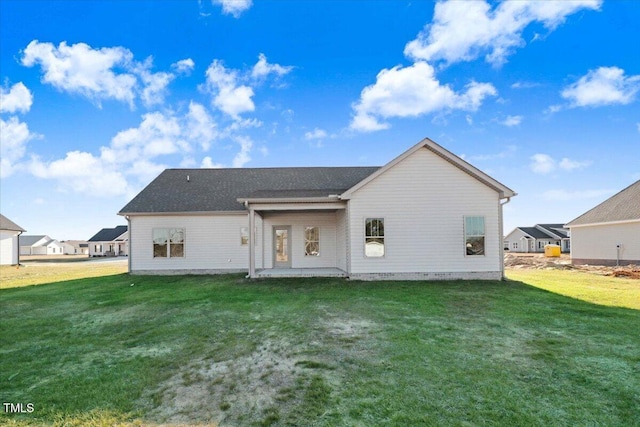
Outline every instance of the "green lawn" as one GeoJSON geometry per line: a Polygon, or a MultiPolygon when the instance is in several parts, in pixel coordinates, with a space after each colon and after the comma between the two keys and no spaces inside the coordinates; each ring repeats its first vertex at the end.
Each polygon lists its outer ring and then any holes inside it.
{"type": "Polygon", "coordinates": [[[246,281],[240,276],[132,277],[124,274],[0,290],[0,401],[35,405],[33,414],[0,414],[0,425],[46,424],[77,426],[173,424],[367,426],[511,425],[515,426],[594,425],[621,426],[640,425],[640,311],[593,304],[542,290],[519,282],[399,282],[367,283],[330,279],[305,279],[246,281]]]}
{"type": "Polygon", "coordinates": [[[604,276],[585,272],[570,270],[545,270],[524,269],[520,270],[507,270],[507,277],[527,284],[559,294],[589,302],[610,306],[632,308],[640,311],[640,280],[604,276]]]}

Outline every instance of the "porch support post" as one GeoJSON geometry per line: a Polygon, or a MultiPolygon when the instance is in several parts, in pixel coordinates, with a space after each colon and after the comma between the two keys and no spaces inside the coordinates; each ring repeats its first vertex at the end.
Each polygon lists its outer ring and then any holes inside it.
{"type": "Polygon", "coordinates": [[[249,212],[249,273],[249,277],[252,278],[255,276],[255,238],[256,240],[255,231],[255,212],[254,208],[250,207],[249,212]]]}

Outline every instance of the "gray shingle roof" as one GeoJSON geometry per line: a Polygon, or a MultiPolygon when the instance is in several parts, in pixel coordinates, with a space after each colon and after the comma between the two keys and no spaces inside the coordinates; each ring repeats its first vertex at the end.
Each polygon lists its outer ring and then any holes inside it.
{"type": "Polygon", "coordinates": [[[20,231],[24,232],[27,230],[25,230],[21,227],[10,220],[6,217],[4,215],[0,214],[0,229],[5,230],[16,231],[20,231]]]}
{"type": "MultiPolygon", "coordinates": [[[[49,237],[45,235],[21,235],[19,239],[20,245],[21,246],[31,246],[33,245],[44,238],[49,237]]],[[[45,241],[47,242],[51,241],[51,239],[50,238],[45,241]]]]}
{"type": "Polygon", "coordinates": [[[553,238],[541,230],[538,229],[534,227],[517,227],[521,230],[532,237],[536,239],[546,239],[553,238]]]}
{"type": "Polygon", "coordinates": [[[140,213],[237,211],[245,210],[244,206],[237,201],[238,198],[321,197],[342,193],[376,171],[380,167],[292,167],[290,168],[248,168],[226,169],[168,169],[163,172],[121,210],[119,214],[140,213]]]}
{"type": "Polygon", "coordinates": [[[114,241],[128,230],[128,226],[123,225],[112,228],[104,228],[101,230],[91,238],[87,241],[114,241]]]}
{"type": "Polygon", "coordinates": [[[535,226],[543,228],[546,232],[552,233],[551,234],[551,236],[557,236],[561,238],[568,238],[568,231],[564,226],[563,224],[538,224],[535,226]]]}
{"type": "Polygon", "coordinates": [[[640,219],[640,179],[634,183],[590,210],[568,223],[567,226],[571,226],[600,223],[608,222],[640,219]]]}

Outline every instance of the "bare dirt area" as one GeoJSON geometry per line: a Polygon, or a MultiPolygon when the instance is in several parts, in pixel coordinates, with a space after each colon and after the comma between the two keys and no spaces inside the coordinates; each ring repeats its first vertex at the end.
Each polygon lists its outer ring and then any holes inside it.
{"type": "Polygon", "coordinates": [[[297,412],[308,406],[307,400],[315,398],[318,388],[326,387],[324,381],[339,384],[347,374],[342,364],[336,364],[336,360],[363,357],[362,349],[367,347],[367,336],[374,323],[364,319],[344,319],[333,318],[329,322],[320,322],[313,327],[312,339],[308,342],[294,343],[275,334],[266,337],[245,354],[218,361],[210,359],[200,359],[181,369],[157,389],[147,395],[141,403],[156,407],[150,413],[150,419],[165,425],[189,425],[196,420],[208,426],[268,425],[277,421],[289,425],[300,425],[297,412]],[[335,339],[342,343],[340,354],[332,354],[330,358],[320,350],[335,339]]]}
{"type": "Polygon", "coordinates": [[[539,270],[548,269],[571,270],[582,271],[605,276],[629,278],[634,279],[640,279],[640,266],[636,265],[618,266],[608,267],[610,266],[588,265],[572,265],[571,260],[569,255],[563,254],[559,257],[545,257],[544,254],[531,254],[507,253],[504,257],[504,261],[506,269],[535,269],[539,270]]]}

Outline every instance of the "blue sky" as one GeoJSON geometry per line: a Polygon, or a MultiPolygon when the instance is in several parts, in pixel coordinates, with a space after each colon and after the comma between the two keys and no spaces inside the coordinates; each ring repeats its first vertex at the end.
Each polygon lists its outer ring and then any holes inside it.
{"type": "Polygon", "coordinates": [[[505,208],[505,234],[515,227],[548,222],[567,222],[640,178],[640,1],[580,1],[454,2],[400,1],[289,1],[233,0],[72,2],[3,0],[0,4],[0,108],[2,153],[0,211],[33,234],[47,234],[56,239],[87,239],[100,229],[126,223],[115,214],[164,168],[383,165],[427,136],[519,193],[505,208]]]}

